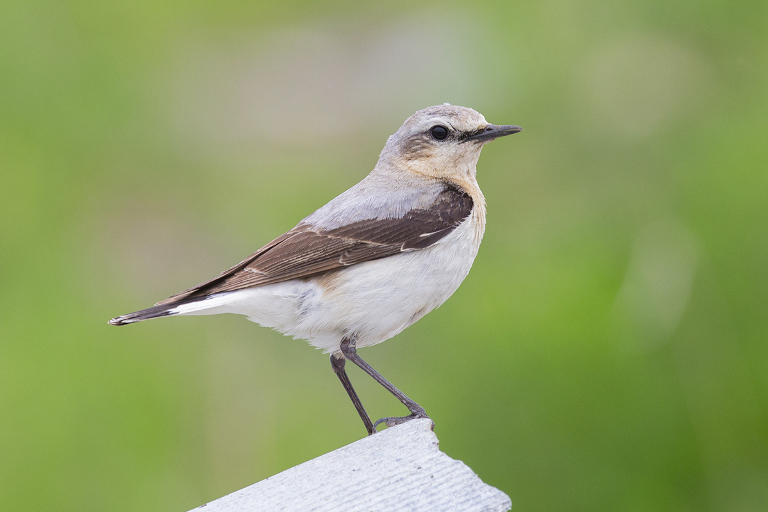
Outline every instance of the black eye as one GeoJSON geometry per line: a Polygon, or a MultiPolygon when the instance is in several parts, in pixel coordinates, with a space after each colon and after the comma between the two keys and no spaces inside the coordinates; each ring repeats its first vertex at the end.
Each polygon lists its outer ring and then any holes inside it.
{"type": "Polygon", "coordinates": [[[438,125],[431,128],[430,132],[432,137],[438,140],[445,140],[448,135],[448,130],[445,126],[438,125]]]}

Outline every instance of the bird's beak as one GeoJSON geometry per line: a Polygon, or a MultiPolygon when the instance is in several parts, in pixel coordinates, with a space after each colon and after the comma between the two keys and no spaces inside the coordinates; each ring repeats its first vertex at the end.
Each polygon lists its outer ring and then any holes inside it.
{"type": "Polygon", "coordinates": [[[524,130],[523,128],[513,125],[495,125],[489,124],[483,129],[479,130],[463,139],[462,142],[467,142],[471,141],[478,142],[488,142],[502,136],[510,135],[524,130]]]}

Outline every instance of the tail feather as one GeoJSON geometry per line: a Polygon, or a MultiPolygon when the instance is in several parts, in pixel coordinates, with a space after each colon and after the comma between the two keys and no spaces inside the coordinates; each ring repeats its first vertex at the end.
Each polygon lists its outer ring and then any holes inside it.
{"type": "Polygon", "coordinates": [[[124,325],[154,318],[174,315],[177,313],[170,311],[177,306],[177,304],[157,306],[120,316],[112,319],[107,323],[113,325],[124,325]]]}

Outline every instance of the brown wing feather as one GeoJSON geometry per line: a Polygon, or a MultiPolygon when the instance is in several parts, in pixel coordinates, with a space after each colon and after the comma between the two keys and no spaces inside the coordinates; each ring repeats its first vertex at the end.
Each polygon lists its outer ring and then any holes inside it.
{"type": "Polygon", "coordinates": [[[473,203],[469,195],[452,188],[446,188],[427,209],[411,210],[399,219],[375,219],[363,220],[330,230],[321,230],[302,224],[266,245],[248,258],[224,272],[219,276],[158,303],[163,305],[210,295],[216,293],[276,283],[299,278],[304,278],[356,264],[393,255],[405,251],[426,248],[446,236],[467,218],[472,211],[473,203]]]}

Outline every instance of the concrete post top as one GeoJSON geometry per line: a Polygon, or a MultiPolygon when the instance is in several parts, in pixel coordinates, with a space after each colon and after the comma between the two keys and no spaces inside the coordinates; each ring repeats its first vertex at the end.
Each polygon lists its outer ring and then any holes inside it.
{"type": "Polygon", "coordinates": [[[265,511],[380,511],[508,511],[511,507],[511,500],[505,493],[484,483],[469,467],[439,451],[437,438],[432,431],[432,422],[429,418],[410,421],[365,438],[294,467],[195,509],[202,512],[265,511]]]}

